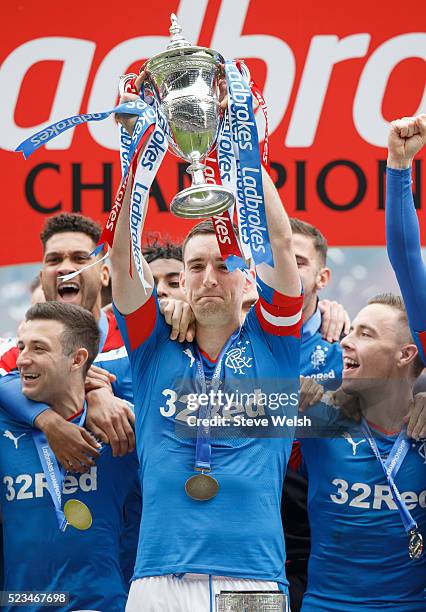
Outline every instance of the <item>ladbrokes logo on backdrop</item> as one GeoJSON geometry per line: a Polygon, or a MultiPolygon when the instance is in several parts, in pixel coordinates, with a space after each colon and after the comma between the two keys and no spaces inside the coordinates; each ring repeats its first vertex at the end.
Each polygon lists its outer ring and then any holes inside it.
{"type": "MultiPolygon", "coordinates": [[[[327,10],[328,34],[309,35],[313,25],[304,19],[305,33],[304,45],[308,46],[307,57],[303,59],[287,40],[291,38],[291,24],[295,19],[296,7],[285,6],[286,23],[278,19],[276,3],[269,1],[271,21],[280,21],[280,36],[256,31],[251,34],[242,34],[247,17],[254,21],[257,13],[269,12],[265,2],[222,0],[210,44],[226,57],[245,57],[260,59],[266,66],[264,93],[268,104],[271,135],[278,127],[288,109],[291,94],[296,94],[285,141],[287,147],[309,147],[313,144],[321,118],[322,109],[332,82],[332,70],[344,61],[361,60],[363,67],[357,83],[347,83],[356,86],[352,109],[354,126],[360,137],[370,144],[381,147],[386,146],[387,124],[382,109],[389,80],[395,68],[408,57],[424,59],[426,52],[426,33],[418,32],[418,14],[411,30],[374,42],[370,31],[381,25],[386,32],[385,15],[378,9],[376,15],[370,2],[371,11],[364,31],[355,30],[349,34],[341,35],[344,18],[327,10]],[[296,72],[301,70],[303,78],[297,83],[296,72]]],[[[0,82],[4,93],[0,116],[2,125],[1,147],[13,151],[17,144],[41,128],[43,124],[22,127],[14,119],[24,77],[28,70],[39,62],[58,61],[63,63],[61,77],[57,82],[50,114],[45,123],[52,123],[58,115],[74,115],[80,113],[85,91],[90,90],[87,112],[101,111],[111,107],[116,100],[118,77],[134,62],[162,51],[167,40],[165,36],[142,36],[121,41],[106,53],[93,76],[97,40],[107,36],[105,25],[99,30],[99,20],[91,40],[60,36],[39,37],[35,29],[35,38],[17,46],[8,54],[3,63],[0,82]]],[[[192,0],[180,0],[178,12],[186,37],[196,43],[208,10],[208,1],[200,0],[196,9],[192,0]]],[[[112,120],[107,124],[90,124],[88,128],[95,142],[105,148],[118,149],[118,143],[112,120]]],[[[409,109],[412,115],[426,110],[426,97],[420,71],[412,76],[418,76],[419,107],[409,109]]],[[[68,132],[47,146],[52,150],[68,149],[72,144],[73,134],[68,132]]],[[[161,31],[166,34],[168,27],[167,16],[161,31]]],[[[169,1],[169,13],[177,3],[169,1]]],[[[40,20],[34,11],[35,26],[40,20]]],[[[146,15],[144,20],[148,25],[150,16],[146,15]]],[[[392,90],[392,96],[398,96],[398,91],[392,90]]]]}
{"type": "MultiPolygon", "coordinates": [[[[143,22],[135,20],[131,8],[123,7],[122,23],[126,25],[118,34],[117,24],[109,19],[108,2],[102,4],[103,12],[76,0],[75,11],[86,14],[84,36],[77,20],[64,23],[53,0],[46,0],[42,9],[36,5],[26,7],[25,25],[18,6],[7,7],[9,22],[20,22],[21,28],[9,28],[3,38],[0,110],[2,165],[9,178],[4,197],[18,209],[10,219],[7,240],[23,228],[35,233],[47,214],[70,209],[100,218],[110,208],[119,179],[118,138],[113,119],[66,131],[27,163],[10,153],[18,143],[49,124],[71,115],[99,112],[112,108],[116,102],[118,77],[131,66],[166,49],[170,11],[176,11],[189,41],[219,50],[226,58],[245,57],[268,102],[272,171],[290,213],[318,224],[333,244],[383,244],[383,175],[388,119],[426,111],[424,64],[426,53],[426,33],[418,32],[422,16],[426,19],[426,6],[411,14],[400,15],[398,1],[389,0],[386,13],[367,0],[343,11],[338,0],[328,0],[325,6],[301,10],[300,3],[278,3],[272,0],[187,0],[163,2],[156,12],[145,15],[143,22]],[[398,24],[392,16],[398,10],[398,24]]],[[[183,236],[188,225],[176,222],[170,230],[166,204],[183,185],[186,169],[169,160],[166,172],[160,176],[154,190],[155,205],[147,212],[152,228],[183,236]]],[[[0,264],[38,259],[37,237],[22,241],[22,250],[5,247],[0,264]]],[[[414,185],[418,204],[422,203],[420,171],[414,185]]],[[[263,134],[263,114],[258,112],[259,134],[263,134]]]]}

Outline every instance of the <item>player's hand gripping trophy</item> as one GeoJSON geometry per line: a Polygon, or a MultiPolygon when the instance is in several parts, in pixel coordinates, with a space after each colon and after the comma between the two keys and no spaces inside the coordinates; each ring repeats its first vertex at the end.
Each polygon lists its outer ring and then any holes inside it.
{"type": "MultiPolygon", "coordinates": [[[[171,15],[171,39],[166,50],[147,61],[142,67],[144,95],[152,95],[156,99],[168,122],[170,131],[169,140],[170,147],[177,156],[191,163],[187,171],[192,175],[192,185],[175,195],[171,204],[171,212],[179,217],[190,218],[203,218],[222,213],[234,203],[234,196],[230,189],[206,182],[203,161],[215,147],[217,138],[221,128],[223,115],[220,102],[220,96],[223,92],[224,80],[223,67],[224,59],[219,53],[208,48],[191,45],[181,34],[182,28],[178,25],[176,15],[171,15]]],[[[135,79],[135,73],[120,77],[120,95],[125,92],[130,81],[135,79]]]]}

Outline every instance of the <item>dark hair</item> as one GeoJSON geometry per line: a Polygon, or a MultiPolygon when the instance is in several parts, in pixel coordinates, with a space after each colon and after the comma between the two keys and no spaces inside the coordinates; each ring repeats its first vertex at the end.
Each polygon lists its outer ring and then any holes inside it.
{"type": "MultiPolygon", "coordinates": [[[[194,236],[199,235],[216,235],[216,234],[213,222],[209,219],[207,219],[202,221],[190,229],[183,242],[182,247],[182,256],[184,259],[185,250],[188,243],[194,236]]],[[[238,243],[241,250],[241,244],[239,234],[238,227],[233,223],[234,232],[238,243]]],[[[250,267],[250,262],[246,261],[247,267],[250,267]]]]}
{"type": "Polygon", "coordinates": [[[182,247],[168,240],[162,242],[156,237],[147,241],[147,242],[143,249],[143,255],[148,264],[158,259],[175,259],[182,262],[182,247]]]}
{"type": "Polygon", "coordinates": [[[88,311],[80,306],[52,301],[33,305],[26,313],[25,318],[26,321],[38,320],[52,320],[57,321],[63,324],[64,330],[60,336],[60,340],[63,350],[64,355],[70,356],[74,350],[84,347],[88,352],[88,359],[84,366],[83,373],[86,374],[98,353],[99,349],[100,334],[97,323],[93,315],[88,311]]]}
{"type": "Polygon", "coordinates": [[[211,234],[215,235],[215,231],[214,226],[212,220],[206,219],[192,227],[186,236],[182,244],[182,254],[184,258],[185,249],[188,243],[194,236],[199,235],[211,235],[211,234]]]}
{"type": "Polygon", "coordinates": [[[299,219],[295,218],[289,218],[291,229],[293,234],[299,234],[307,236],[313,239],[315,249],[319,255],[322,263],[324,266],[326,263],[328,247],[327,241],[319,229],[312,225],[299,219]]]}
{"type": "Polygon", "coordinates": [[[90,218],[74,213],[61,213],[47,219],[40,234],[40,238],[43,246],[43,250],[45,250],[47,241],[55,234],[66,232],[79,232],[85,234],[91,238],[96,245],[101,237],[101,226],[90,218]]]}
{"type": "MultiPolygon", "coordinates": [[[[387,305],[399,311],[403,322],[407,328],[407,333],[412,343],[413,341],[409,325],[408,317],[402,297],[391,293],[382,293],[370,298],[367,303],[369,305],[376,304],[387,305]]],[[[419,353],[418,353],[413,361],[413,373],[416,379],[420,375],[424,368],[424,365],[419,353]]]]}

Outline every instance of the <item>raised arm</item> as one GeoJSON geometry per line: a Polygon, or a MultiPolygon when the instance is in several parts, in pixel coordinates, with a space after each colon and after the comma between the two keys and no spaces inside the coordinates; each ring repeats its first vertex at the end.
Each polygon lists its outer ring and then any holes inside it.
{"type": "MultiPolygon", "coordinates": [[[[130,314],[146,303],[152,294],[152,289],[154,285],[154,281],[149,267],[142,255],[141,247],[139,243],[141,262],[144,278],[151,287],[151,289],[144,289],[138,274],[131,247],[131,238],[129,226],[129,218],[131,207],[131,188],[133,176],[133,169],[130,169],[130,175],[127,186],[116,228],[113,247],[110,254],[113,281],[112,286],[113,301],[118,310],[123,314],[130,314]]],[[[126,115],[120,115],[116,117],[131,135],[137,118],[126,115]]],[[[136,94],[126,94],[121,98],[121,102],[137,99],[136,94]]],[[[139,91],[144,75],[140,75],[135,84],[139,91]]]]}
{"type": "Polygon", "coordinates": [[[292,234],[289,219],[273,181],[264,169],[262,169],[263,185],[267,222],[270,241],[274,262],[274,267],[264,264],[257,266],[256,271],[262,281],[278,292],[291,297],[295,297],[301,295],[301,283],[293,247],[292,234]]]}
{"type": "Polygon", "coordinates": [[[396,275],[407,310],[411,329],[416,332],[426,331],[426,268],[422,258],[419,225],[412,195],[411,178],[411,167],[414,156],[426,144],[426,114],[415,117],[404,118],[391,123],[388,144],[386,211],[386,235],[388,256],[396,275]]]}

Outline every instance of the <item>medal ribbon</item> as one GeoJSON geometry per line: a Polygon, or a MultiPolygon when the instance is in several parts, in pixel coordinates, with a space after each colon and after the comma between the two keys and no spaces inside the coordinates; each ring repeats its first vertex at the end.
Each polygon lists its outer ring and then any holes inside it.
{"type": "Polygon", "coordinates": [[[263,263],[273,265],[273,259],[266,219],[262,180],[262,172],[257,129],[253,110],[251,89],[234,62],[227,60],[225,64],[228,92],[228,105],[230,122],[237,172],[237,212],[244,254],[247,260],[252,257],[256,265],[263,263]]]}
{"type": "MultiPolygon", "coordinates": [[[[195,461],[195,469],[202,470],[211,470],[211,449],[210,424],[205,426],[200,423],[197,430],[195,461]]],[[[215,394],[220,386],[223,360],[227,351],[238,338],[242,329],[240,328],[232,334],[221,351],[216,364],[211,381],[211,389],[215,394]]],[[[196,385],[201,388],[201,393],[207,394],[207,384],[201,354],[197,345],[195,349],[196,363],[196,385]]],[[[211,403],[209,399],[208,404],[200,406],[199,415],[199,419],[209,419],[211,411],[211,403]]]]}
{"type": "Polygon", "coordinates": [[[413,530],[417,530],[418,527],[406,505],[402,499],[399,491],[394,481],[394,478],[399,470],[407,454],[410,447],[410,443],[408,439],[405,427],[403,428],[394,444],[386,461],[382,461],[377,445],[367,421],[363,419],[361,428],[368,442],[384,472],[386,478],[391,490],[393,499],[398,508],[405,531],[409,533],[413,530]]]}
{"type": "MultiPolygon", "coordinates": [[[[63,469],[59,464],[55,455],[52,451],[44,434],[41,430],[33,429],[32,433],[33,439],[47,483],[49,492],[53,502],[60,531],[65,531],[67,520],[62,509],[62,491],[65,474],[63,469]]],[[[83,411],[79,420],[78,427],[84,424],[87,412],[87,404],[85,400],[83,411]]]]}

